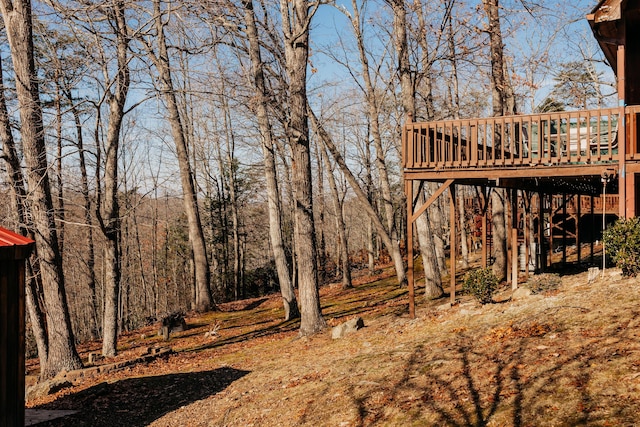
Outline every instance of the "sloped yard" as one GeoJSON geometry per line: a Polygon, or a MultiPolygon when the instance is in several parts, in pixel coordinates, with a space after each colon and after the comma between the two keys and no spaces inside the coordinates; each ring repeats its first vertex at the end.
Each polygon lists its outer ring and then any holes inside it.
{"type": "Polygon", "coordinates": [[[368,282],[363,278],[353,291],[329,286],[322,289],[323,311],[331,326],[358,315],[363,317],[366,327],[342,339],[332,340],[330,331],[310,338],[298,338],[296,323],[281,323],[282,312],[277,296],[221,306],[222,311],[187,320],[191,328],[162,343],[151,328],[130,334],[122,341],[123,358],[156,344],[170,345],[174,352],[168,356],[101,375],[76,380],[74,386],[29,403],[29,407],[79,410],[77,414],[42,425],[141,426],[364,426],[371,425],[402,426],[449,425],[454,426],[635,425],[640,408],[640,288],[637,279],[623,279],[617,270],[607,270],[605,276],[587,284],[587,272],[564,277],[558,290],[511,300],[508,289],[499,294],[497,303],[481,307],[466,295],[452,308],[440,307],[447,301],[425,301],[418,297],[417,319],[410,320],[406,313],[406,289],[398,288],[388,273],[368,282]]]}

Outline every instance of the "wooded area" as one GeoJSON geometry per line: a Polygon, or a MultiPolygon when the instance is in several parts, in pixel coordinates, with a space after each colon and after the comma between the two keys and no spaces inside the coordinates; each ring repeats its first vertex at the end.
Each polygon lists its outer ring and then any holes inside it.
{"type": "MultiPolygon", "coordinates": [[[[406,283],[404,254],[407,223],[400,152],[402,127],[408,117],[426,121],[609,106],[616,87],[584,19],[595,3],[521,0],[443,1],[368,0],[328,3],[303,0],[142,1],[112,0],[106,2],[1,0],[0,95],[0,198],[0,225],[34,238],[37,248],[27,265],[26,298],[31,349],[37,349],[43,378],[81,365],[74,344],[90,339],[102,339],[104,356],[116,356],[118,333],[153,322],[176,310],[214,311],[218,303],[280,291],[287,320],[300,317],[300,334],[311,334],[325,328],[318,290],[323,283],[342,280],[343,287],[351,287],[351,269],[375,270],[380,263],[393,263],[399,285],[406,283]]],[[[427,296],[441,296],[449,229],[449,203],[441,198],[416,220],[417,240],[425,270],[427,296]]],[[[492,192],[494,242],[505,240],[504,219],[499,213],[505,194],[492,192]]],[[[466,222],[473,217],[460,202],[462,261],[468,255],[466,222]]],[[[506,248],[494,243],[495,272],[505,272],[506,248]]],[[[435,189],[430,184],[412,189],[416,200],[427,200],[435,189]]],[[[459,200],[475,196],[473,187],[458,189],[459,200]]]]}

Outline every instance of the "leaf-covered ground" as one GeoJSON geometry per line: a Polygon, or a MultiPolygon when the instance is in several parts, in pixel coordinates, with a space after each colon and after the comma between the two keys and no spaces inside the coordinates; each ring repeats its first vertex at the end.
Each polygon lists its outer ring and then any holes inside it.
{"type": "Polygon", "coordinates": [[[136,356],[155,344],[170,345],[176,353],[167,357],[94,378],[79,380],[73,387],[29,403],[28,407],[79,410],[77,414],[46,424],[52,426],[359,426],[521,426],[562,425],[637,426],[640,402],[640,282],[622,278],[617,270],[607,270],[606,274],[589,285],[586,272],[564,276],[558,290],[511,301],[509,290],[503,290],[494,304],[481,306],[465,295],[449,310],[441,306],[449,300],[428,301],[418,297],[417,319],[408,319],[406,289],[398,288],[388,271],[375,278],[361,278],[353,290],[341,290],[338,285],[322,287],[323,313],[331,326],[361,315],[367,327],[344,338],[332,341],[330,331],[308,338],[298,338],[296,322],[284,323],[278,296],[222,305],[221,311],[188,319],[189,329],[163,344],[150,328],[123,336],[120,358],[136,356]],[[214,330],[213,338],[204,335],[214,330]]]}

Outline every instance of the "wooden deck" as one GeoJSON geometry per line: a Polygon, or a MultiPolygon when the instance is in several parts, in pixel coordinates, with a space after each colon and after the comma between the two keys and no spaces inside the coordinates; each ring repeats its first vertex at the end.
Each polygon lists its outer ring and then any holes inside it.
{"type": "MultiPolygon", "coordinates": [[[[475,185],[481,214],[483,264],[487,259],[487,212],[490,208],[487,188],[504,187],[505,216],[508,220],[510,239],[506,274],[514,290],[518,285],[518,236],[524,236],[525,260],[529,257],[527,250],[531,243],[537,243],[542,271],[547,264],[544,221],[553,222],[555,217],[563,223],[563,264],[566,259],[566,242],[572,224],[580,261],[580,218],[587,207],[593,223],[594,212],[598,210],[603,214],[601,232],[618,206],[617,218],[630,218],[640,215],[640,155],[638,140],[640,108],[640,75],[635,71],[640,63],[640,46],[637,29],[640,23],[640,7],[637,3],[618,0],[601,0],[587,17],[592,30],[617,78],[618,108],[472,119],[436,121],[416,124],[410,117],[404,127],[402,137],[403,172],[407,209],[407,229],[409,312],[411,317],[415,316],[413,262],[413,229],[415,220],[441,195],[449,189],[450,271],[450,300],[455,305],[456,279],[457,224],[464,222],[457,218],[456,186],[475,185]],[[527,230],[529,222],[535,222],[531,206],[527,209],[518,200],[527,196],[522,190],[537,193],[538,205],[536,230],[527,230]],[[427,181],[443,183],[423,202],[420,194],[427,181]],[[599,196],[603,195],[597,208],[593,197],[573,198],[577,195],[599,196]],[[523,221],[522,227],[518,219],[528,217],[531,221],[523,221]]],[[[594,224],[590,229],[593,249],[594,224]]]]}
{"type": "Polygon", "coordinates": [[[454,178],[458,184],[485,185],[536,190],[552,193],[566,192],[570,193],[597,194],[602,190],[600,177],[605,174],[611,178],[620,172],[620,164],[640,161],[640,156],[636,136],[639,122],[640,106],[620,108],[474,119],[450,120],[427,122],[410,122],[405,125],[403,135],[403,162],[405,178],[441,182],[454,178]]]}
{"type": "MultiPolygon", "coordinates": [[[[481,208],[483,266],[488,258],[487,188],[498,187],[510,189],[507,199],[511,247],[510,254],[518,253],[519,236],[524,236],[526,258],[529,245],[527,227],[528,221],[518,221],[524,215],[538,215],[538,221],[534,232],[542,270],[547,264],[545,222],[552,224],[549,239],[553,239],[556,228],[562,228],[563,237],[563,263],[566,258],[566,241],[573,239],[580,248],[579,223],[581,216],[598,212],[625,218],[638,215],[640,196],[640,152],[637,139],[640,123],[640,105],[618,108],[485,118],[405,123],[402,136],[403,164],[408,223],[407,232],[409,299],[409,313],[415,315],[413,264],[413,223],[444,191],[449,190],[449,230],[453,240],[458,234],[456,186],[469,185],[483,188],[479,192],[481,208]],[[443,183],[426,201],[420,202],[417,195],[426,181],[443,183]],[[517,189],[538,193],[536,206],[525,210],[519,201],[521,194],[517,189]],[[577,195],[590,196],[573,198],[577,195]]],[[[452,261],[450,265],[450,300],[455,303],[456,279],[456,244],[454,239],[450,244],[452,261]]],[[[518,256],[509,256],[507,277],[514,290],[518,282],[518,256]]]]}

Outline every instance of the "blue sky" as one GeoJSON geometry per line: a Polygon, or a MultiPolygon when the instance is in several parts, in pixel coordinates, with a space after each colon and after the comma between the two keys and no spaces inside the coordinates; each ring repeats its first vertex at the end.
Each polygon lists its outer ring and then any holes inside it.
{"type": "MultiPolygon", "coordinates": [[[[552,0],[539,1],[544,8],[536,10],[533,17],[524,10],[518,0],[503,1],[503,34],[505,38],[506,52],[511,62],[511,67],[517,75],[524,79],[530,78],[535,88],[535,94],[529,93],[530,99],[521,107],[524,112],[530,111],[534,105],[539,104],[548,95],[554,84],[553,75],[558,70],[556,62],[581,61],[584,53],[602,56],[585,17],[596,5],[596,0],[579,0],[571,2],[552,0]],[[543,55],[547,55],[546,63],[538,64],[543,55]],[[528,75],[537,64],[535,75],[528,75]]],[[[312,29],[312,50],[311,61],[317,72],[310,77],[311,86],[316,86],[328,81],[340,84],[353,85],[351,78],[342,66],[338,65],[322,53],[323,49],[338,43],[339,36],[353,44],[348,21],[344,15],[331,5],[322,5],[316,13],[312,29]]],[[[390,19],[391,10],[380,0],[374,0],[369,3],[368,8],[369,15],[381,14],[390,19]]],[[[367,28],[368,44],[372,50],[379,49],[380,55],[384,40],[376,40],[375,29],[367,28]]],[[[600,65],[599,69],[606,80],[613,81],[613,74],[608,67],[600,65]]],[[[337,0],[336,4],[351,10],[351,1],[337,0]]],[[[478,0],[472,0],[466,6],[472,9],[477,6],[478,0]]],[[[482,22],[484,17],[479,15],[472,19],[482,22]]],[[[467,78],[478,80],[475,73],[467,78]]],[[[358,64],[358,58],[354,55],[353,62],[358,64]]],[[[469,82],[461,81],[461,86],[469,82]]],[[[466,79],[463,72],[461,79],[466,79]]],[[[372,22],[378,19],[373,17],[372,22]]]]}

